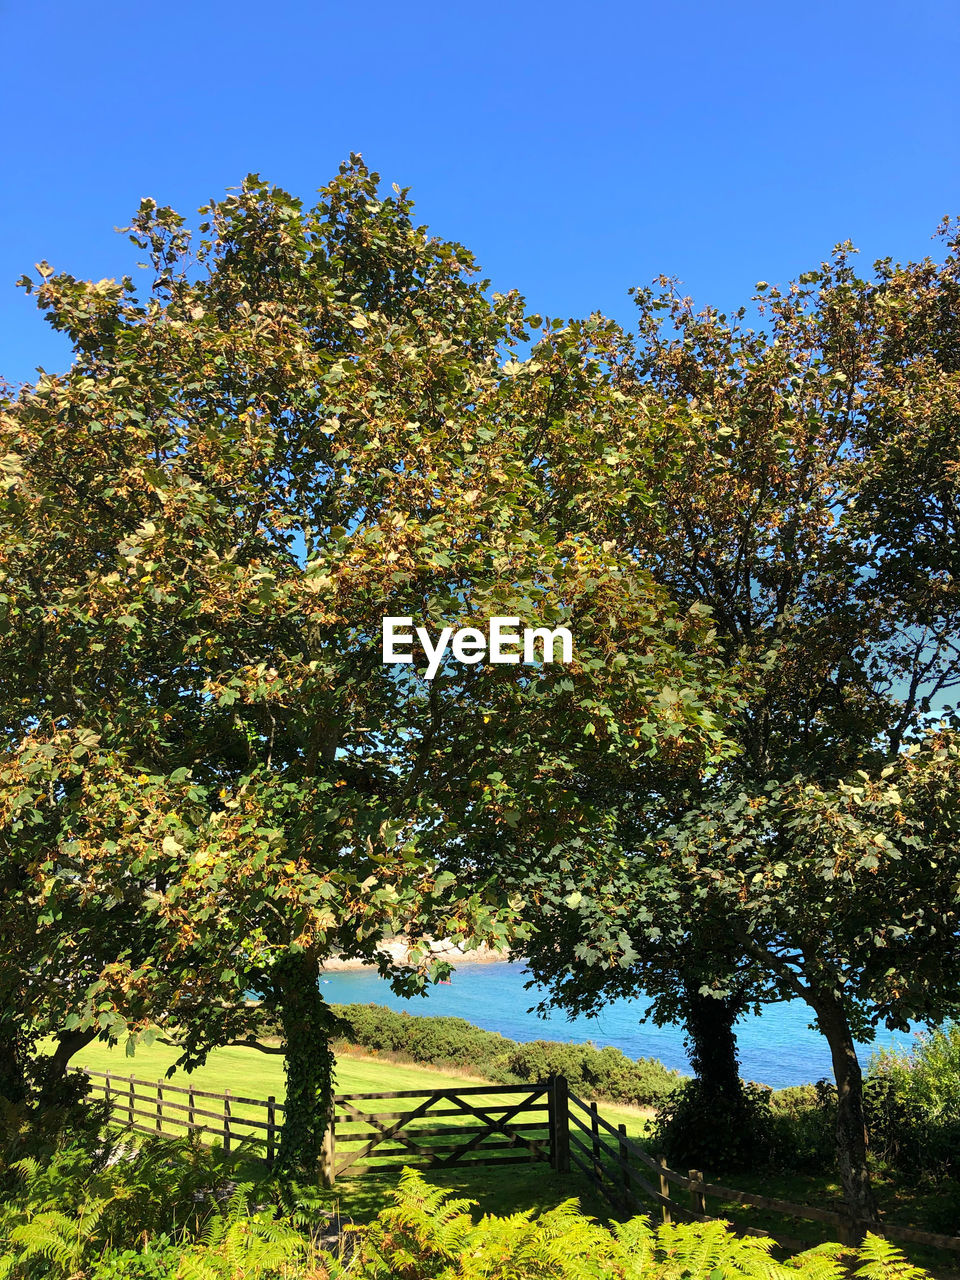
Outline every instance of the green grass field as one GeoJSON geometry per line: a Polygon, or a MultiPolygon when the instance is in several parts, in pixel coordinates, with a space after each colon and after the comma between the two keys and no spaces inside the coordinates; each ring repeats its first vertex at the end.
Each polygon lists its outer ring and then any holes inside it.
{"type": "MultiPolygon", "coordinates": [[[[76,1055],[73,1064],[118,1077],[134,1076],[140,1082],[163,1081],[165,1116],[172,1114],[171,1102],[185,1105],[188,1099],[169,1088],[173,1086],[265,1100],[272,1094],[280,1104],[284,1095],[283,1058],[240,1047],[213,1050],[204,1066],[187,1075],[182,1070],[167,1080],[164,1075],[175,1059],[175,1050],[160,1044],[138,1047],[134,1056],[127,1056],[122,1046],[111,1047],[97,1042],[76,1055]]],[[[512,1213],[519,1208],[544,1209],[574,1196],[588,1212],[600,1214],[604,1208],[588,1182],[577,1171],[559,1176],[544,1162],[493,1167],[430,1169],[429,1180],[476,1200],[483,1212],[512,1213]]],[[[481,1079],[420,1066],[400,1064],[370,1056],[340,1054],[336,1065],[337,1094],[348,1094],[411,1090],[430,1091],[486,1082],[481,1079]]],[[[371,1173],[338,1179],[335,1194],[340,1212],[361,1221],[385,1205],[397,1173],[371,1173]]],[[[647,1117],[638,1110],[602,1104],[599,1112],[613,1125],[623,1124],[631,1137],[642,1137],[648,1126],[647,1117]]],[[[231,1102],[231,1124],[235,1133],[244,1134],[243,1118],[265,1119],[265,1110],[231,1102]]],[[[444,1126],[463,1127],[477,1122],[466,1116],[445,1116],[440,1121],[444,1126]]],[[[409,1103],[387,1100],[369,1105],[371,1110],[401,1110],[409,1103]]],[[[222,1103],[196,1098],[197,1108],[221,1112],[222,1103]]],[[[428,1116],[409,1125],[410,1130],[439,1123],[428,1116]]],[[[489,1105],[512,1100],[506,1095],[483,1096],[489,1105]]],[[[345,1124],[338,1126],[338,1135],[348,1134],[360,1126],[345,1124]]],[[[209,1119],[211,1126],[220,1128],[220,1121],[209,1119]]],[[[150,1104],[137,1104],[151,1111],[150,1104]]]]}
{"type": "MultiPolygon", "coordinates": [[[[248,1047],[214,1049],[205,1065],[188,1074],[177,1072],[169,1081],[170,1085],[182,1087],[192,1084],[198,1089],[221,1093],[227,1090],[234,1094],[265,1100],[271,1094],[281,1103],[284,1095],[283,1058],[279,1055],[267,1055],[248,1047]]],[[[430,1090],[461,1087],[471,1083],[487,1083],[483,1079],[421,1066],[400,1064],[367,1055],[340,1054],[336,1066],[336,1091],[341,1094],[423,1089],[430,1090]]],[[[122,1047],[95,1043],[78,1053],[72,1061],[75,1065],[123,1076],[133,1075],[146,1081],[162,1080],[177,1056],[174,1050],[161,1044],[138,1048],[134,1056],[127,1056],[122,1047]]],[[[598,1111],[612,1124],[625,1124],[628,1136],[639,1137],[646,1132],[648,1121],[646,1114],[635,1109],[602,1103],[598,1111]]]]}
{"type": "MultiPolygon", "coordinates": [[[[265,1099],[272,1094],[281,1102],[284,1094],[283,1058],[279,1055],[268,1055],[249,1048],[238,1047],[213,1050],[205,1065],[188,1074],[180,1071],[169,1082],[178,1085],[194,1084],[197,1088],[218,1092],[228,1089],[233,1093],[265,1099]]],[[[436,1071],[382,1062],[372,1058],[343,1056],[338,1059],[336,1088],[341,1093],[410,1089],[420,1087],[442,1088],[465,1080],[436,1071]]],[[[176,1051],[164,1045],[140,1046],[133,1057],[125,1055],[122,1047],[94,1043],[76,1055],[73,1063],[101,1071],[109,1070],[120,1075],[134,1074],[146,1080],[160,1079],[175,1060],[176,1051]]]]}

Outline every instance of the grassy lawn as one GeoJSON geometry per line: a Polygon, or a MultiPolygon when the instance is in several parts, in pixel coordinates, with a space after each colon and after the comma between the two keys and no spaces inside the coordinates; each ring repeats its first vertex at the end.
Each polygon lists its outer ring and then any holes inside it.
{"type": "MultiPolygon", "coordinates": [[[[190,1073],[178,1072],[167,1083],[184,1088],[191,1084],[198,1089],[221,1093],[227,1090],[234,1094],[260,1099],[273,1095],[282,1103],[284,1095],[283,1058],[278,1055],[268,1055],[249,1048],[219,1048],[210,1054],[205,1065],[190,1073]]],[[[366,1055],[340,1054],[336,1066],[336,1090],[341,1094],[413,1090],[427,1091],[489,1083],[483,1079],[421,1066],[394,1063],[366,1055]]],[[[77,1054],[73,1060],[76,1065],[150,1081],[163,1080],[176,1055],[174,1050],[163,1045],[139,1046],[134,1057],[126,1056],[122,1047],[94,1043],[77,1054]]],[[[648,1121],[646,1114],[634,1108],[601,1103],[599,1113],[613,1125],[624,1124],[629,1136],[640,1137],[647,1131],[648,1121]]]]}
{"type": "MultiPolygon", "coordinates": [[[[264,1099],[271,1095],[282,1101],[284,1094],[283,1058],[279,1055],[268,1055],[249,1048],[219,1048],[210,1054],[205,1065],[188,1074],[180,1071],[169,1082],[185,1087],[191,1082],[196,1088],[219,1092],[229,1089],[233,1093],[264,1099]]],[[[466,1083],[464,1078],[422,1068],[379,1062],[374,1058],[341,1056],[338,1060],[336,1088],[339,1093],[352,1093],[423,1088],[441,1088],[466,1083]]],[[[145,1080],[160,1080],[175,1060],[176,1052],[165,1045],[139,1046],[134,1057],[126,1056],[122,1047],[95,1043],[75,1055],[74,1063],[102,1071],[109,1070],[119,1075],[134,1075],[145,1080]]]]}
{"type": "MultiPolygon", "coordinates": [[[[123,1048],[94,1043],[76,1055],[74,1064],[121,1077],[133,1076],[151,1084],[159,1080],[165,1084],[164,1102],[186,1103],[186,1098],[170,1090],[169,1085],[264,1100],[271,1094],[281,1103],[284,1095],[283,1057],[240,1047],[214,1050],[204,1066],[188,1074],[179,1071],[167,1081],[164,1074],[175,1058],[175,1051],[163,1045],[139,1046],[134,1057],[126,1056],[123,1048]]],[[[580,1172],[558,1175],[543,1161],[526,1165],[431,1168],[427,1175],[432,1182],[449,1188],[456,1194],[477,1200],[481,1211],[502,1214],[524,1209],[541,1210],[576,1197],[589,1213],[601,1214],[604,1206],[580,1172]]],[[[424,1092],[488,1083],[481,1078],[377,1059],[374,1055],[338,1055],[335,1083],[339,1094],[416,1090],[424,1092]]],[[[332,1198],[343,1215],[362,1222],[388,1203],[397,1172],[371,1172],[338,1179],[332,1198]]],[[[647,1117],[637,1109],[601,1104],[599,1113],[613,1125],[624,1124],[630,1137],[642,1137],[648,1126],[647,1117]]],[[[409,1130],[440,1124],[457,1128],[477,1123],[470,1116],[446,1115],[432,1119],[428,1116],[412,1123],[409,1130]]],[[[235,1132],[242,1134],[244,1117],[265,1118],[265,1110],[231,1102],[231,1122],[235,1132]]],[[[369,1110],[400,1111],[420,1100],[382,1100],[369,1105],[369,1110]]],[[[506,1094],[484,1096],[483,1102],[490,1105],[517,1100],[506,1094]]],[[[220,1112],[222,1103],[196,1098],[196,1107],[220,1112]]],[[[346,1135],[364,1126],[345,1123],[338,1126],[338,1135],[346,1135]]],[[[442,1136],[420,1139],[425,1146],[444,1140],[442,1136]]],[[[546,1136],[546,1128],[529,1132],[532,1137],[546,1136]]],[[[389,1157],[390,1163],[403,1162],[401,1154],[389,1157]]],[[[546,1122],[545,1111],[530,1117],[546,1122]]],[[[217,1120],[207,1122],[219,1128],[217,1120]]]]}

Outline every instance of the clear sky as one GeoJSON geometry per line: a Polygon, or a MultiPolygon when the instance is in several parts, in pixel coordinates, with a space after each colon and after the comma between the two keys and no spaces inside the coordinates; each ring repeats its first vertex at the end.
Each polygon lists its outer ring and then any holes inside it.
{"type": "Polygon", "coordinates": [[[41,258],[78,275],[100,278],[132,271],[135,249],[114,233],[147,193],[187,214],[253,170],[307,199],[354,149],[389,182],[412,186],[421,222],[473,249],[496,288],[518,287],[535,309],[566,317],[599,309],[630,325],[629,287],[662,272],[680,277],[696,302],[728,308],[747,298],[756,280],[782,281],[816,263],[841,239],[853,238],[865,256],[922,257],[941,216],[960,212],[960,5],[957,0],[732,2],[515,0],[508,5],[372,0],[362,3],[292,0],[133,4],[101,0],[0,0],[2,159],[0,166],[0,373],[14,382],[65,364],[66,349],[13,284],[41,258]]]}

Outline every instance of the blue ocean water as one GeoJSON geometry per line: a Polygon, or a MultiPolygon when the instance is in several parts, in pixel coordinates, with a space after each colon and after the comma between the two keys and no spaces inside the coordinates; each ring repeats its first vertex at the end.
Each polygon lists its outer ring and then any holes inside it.
{"type": "MultiPolygon", "coordinates": [[[[524,989],[529,977],[522,963],[462,964],[453,974],[449,985],[432,986],[425,996],[404,1000],[394,995],[388,983],[372,971],[362,970],[331,973],[322,979],[321,992],[327,1003],[377,1003],[419,1015],[457,1016],[518,1041],[548,1039],[616,1046],[630,1057],[657,1057],[669,1067],[689,1071],[681,1027],[657,1027],[651,1022],[641,1020],[647,1003],[641,998],[611,1001],[597,1018],[568,1018],[560,1012],[544,1019],[529,1011],[539,998],[537,989],[524,989]]],[[[737,1026],[742,1077],[779,1088],[833,1076],[826,1040],[810,1027],[811,1011],[801,1001],[768,1005],[760,1016],[746,1016],[737,1026]]],[[[873,1045],[862,1047],[861,1060],[864,1067],[873,1048],[897,1045],[908,1049],[913,1044],[913,1035],[880,1030],[873,1045]]]]}

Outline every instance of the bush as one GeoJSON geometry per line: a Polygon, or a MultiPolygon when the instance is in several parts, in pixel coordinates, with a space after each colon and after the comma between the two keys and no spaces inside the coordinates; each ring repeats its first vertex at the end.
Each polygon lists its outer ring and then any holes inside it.
{"type": "MultiPolygon", "coordinates": [[[[881,1050],[872,1056],[864,1082],[864,1109],[872,1156],[903,1175],[913,1177],[956,1178],[960,1170],[960,1026],[953,1024],[917,1036],[913,1051],[881,1050]]],[[[832,1083],[822,1079],[815,1085],[803,1085],[773,1092],[770,1096],[769,1134],[771,1159],[780,1166],[799,1171],[823,1172],[835,1166],[836,1089],[832,1083]]]]}
{"type": "Polygon", "coordinates": [[[140,1249],[109,1249],[97,1260],[88,1274],[89,1280],[176,1280],[183,1251],[164,1235],[147,1242],[140,1249]]]}
{"type": "Polygon", "coordinates": [[[772,1154],[769,1090],[754,1084],[743,1084],[740,1096],[732,1104],[712,1090],[706,1090],[698,1078],[688,1081],[665,1100],[658,1109],[653,1144],[673,1167],[724,1170],[740,1170],[768,1162],[772,1154]]]}
{"type": "MultiPolygon", "coordinates": [[[[139,1253],[153,1240],[158,1250],[198,1237],[222,1212],[222,1190],[235,1174],[244,1157],[242,1148],[228,1158],[216,1147],[207,1147],[198,1139],[136,1138],[129,1133],[104,1130],[97,1134],[83,1133],[71,1139],[64,1137],[50,1155],[27,1155],[10,1165],[10,1178],[0,1215],[0,1276],[74,1276],[106,1257],[105,1266],[121,1269],[113,1274],[125,1274],[126,1263],[112,1250],[136,1249],[139,1253]]],[[[165,1256],[144,1263],[144,1276],[163,1275],[170,1259],[165,1256]]]]}
{"type": "Polygon", "coordinates": [[[505,1056],[513,1042],[496,1033],[485,1031],[458,1017],[418,1017],[373,1004],[353,1004],[346,1006],[333,1006],[334,1013],[345,1025],[344,1033],[345,1041],[369,1049],[396,1054],[419,1063],[477,1069],[478,1062],[494,1061],[505,1056]]]}
{"type": "Polygon", "coordinates": [[[743,1105],[723,1114],[714,1100],[703,1098],[698,1081],[692,1080],[668,1100],[658,1113],[655,1143],[669,1161],[684,1167],[748,1168],[766,1164],[796,1172],[822,1172],[834,1169],[836,1161],[836,1087],[827,1080],[775,1090],[756,1084],[744,1084],[743,1105]]]}
{"type": "Polygon", "coordinates": [[[590,1043],[585,1045],[545,1041],[536,1041],[526,1044],[518,1044],[506,1057],[506,1067],[511,1074],[524,1081],[542,1079],[552,1074],[565,1075],[571,1088],[590,1096],[640,1106],[656,1106],[668,1097],[682,1081],[680,1073],[669,1070],[656,1059],[629,1060],[619,1049],[611,1047],[600,1049],[590,1043]]]}
{"type": "Polygon", "coordinates": [[[955,1176],[960,1168],[960,1025],[952,1024],[917,1036],[912,1054],[897,1050],[880,1050],[871,1059],[865,1087],[865,1101],[871,1145],[877,1155],[902,1172],[915,1175],[926,1174],[955,1176]]]}
{"type": "Polygon", "coordinates": [[[84,1143],[89,1147],[96,1145],[109,1113],[109,1105],[105,1102],[88,1100],[89,1079],[80,1072],[69,1077],[55,1104],[40,1107],[30,1101],[12,1102],[0,1097],[0,1194],[6,1193],[16,1184],[17,1176],[13,1166],[25,1157],[48,1158],[66,1142],[84,1143]]]}
{"type": "Polygon", "coordinates": [[[655,1059],[631,1060],[616,1048],[542,1040],[519,1044],[497,1033],[483,1030],[458,1017],[415,1016],[369,1003],[332,1007],[345,1026],[345,1041],[354,1045],[396,1055],[420,1063],[469,1070],[503,1084],[535,1082],[555,1074],[564,1075],[574,1090],[597,1098],[640,1106],[658,1106],[684,1079],[655,1059]]]}
{"type": "Polygon", "coordinates": [[[836,1088],[830,1081],[822,1080],[814,1084],[806,1084],[773,1091],[770,1096],[769,1132],[771,1161],[780,1167],[794,1171],[821,1172],[834,1169],[836,1159],[835,1127],[836,1123],[836,1088]]]}

